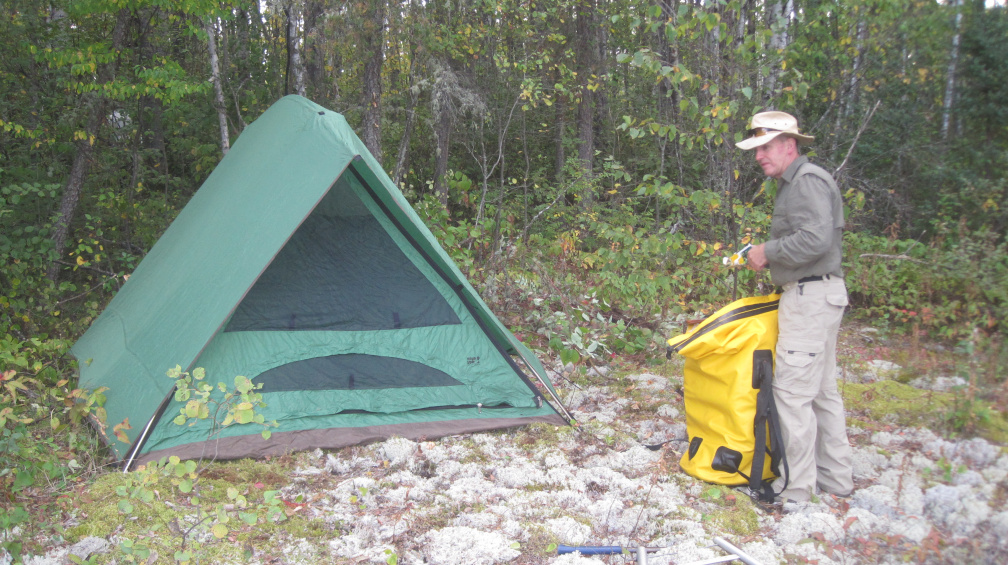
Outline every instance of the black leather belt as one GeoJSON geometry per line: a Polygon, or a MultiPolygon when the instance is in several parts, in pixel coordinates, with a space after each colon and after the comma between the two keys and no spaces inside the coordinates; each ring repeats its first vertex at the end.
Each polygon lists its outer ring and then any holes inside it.
{"type": "Polygon", "coordinates": [[[815,282],[825,280],[829,280],[831,275],[827,275],[823,276],[819,275],[805,277],[798,280],[798,284],[802,284],[810,282],[815,282]]]}

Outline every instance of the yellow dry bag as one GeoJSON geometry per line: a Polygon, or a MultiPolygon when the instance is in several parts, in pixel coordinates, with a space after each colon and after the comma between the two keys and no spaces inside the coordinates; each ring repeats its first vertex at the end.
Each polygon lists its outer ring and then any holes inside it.
{"type": "Polygon", "coordinates": [[[745,298],[727,305],[684,334],[668,340],[668,353],[677,352],[685,357],[684,380],[684,397],[689,448],[680,459],[680,467],[689,474],[704,481],[727,485],[749,485],[753,492],[772,500],[773,492],[768,485],[780,472],[783,451],[772,392],[774,353],[778,333],[777,314],[779,294],[764,297],[745,298]]]}

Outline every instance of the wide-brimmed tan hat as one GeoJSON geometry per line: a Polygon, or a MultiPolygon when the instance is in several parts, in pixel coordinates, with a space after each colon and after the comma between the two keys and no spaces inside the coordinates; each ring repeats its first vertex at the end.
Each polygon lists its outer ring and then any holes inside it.
{"type": "Polygon", "coordinates": [[[811,143],[815,137],[800,133],[796,118],[784,112],[774,111],[770,111],[755,114],[752,118],[749,127],[749,137],[735,144],[741,150],[749,150],[765,144],[778,136],[783,135],[795,138],[800,143],[811,143]]]}

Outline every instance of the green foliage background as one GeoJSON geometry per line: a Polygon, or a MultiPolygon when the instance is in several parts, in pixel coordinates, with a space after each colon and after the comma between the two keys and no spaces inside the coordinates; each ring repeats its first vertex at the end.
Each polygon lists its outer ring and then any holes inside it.
{"type": "MultiPolygon", "coordinates": [[[[912,339],[937,339],[964,359],[962,373],[971,384],[949,417],[953,431],[972,433],[990,406],[1006,401],[1003,333],[1008,322],[1008,180],[1008,15],[1003,7],[915,0],[806,1],[785,18],[771,4],[728,0],[706,3],[636,3],[617,0],[406,2],[262,2],[247,0],[14,0],[0,8],[0,318],[0,531],[32,523],[28,499],[45,511],[108,463],[85,418],[102,418],[102,391],[78,391],[69,346],[87,328],[223,155],[218,117],[223,116],[232,141],[277,98],[297,90],[362,127],[377,126],[383,164],[498,315],[528,344],[566,364],[599,364],[618,356],[643,362],[661,357],[670,323],[704,314],[737,297],[772,291],[765,276],[720,263],[748,235],[760,241],[768,229],[774,191],[747,154],[734,149],[752,112],[768,108],[791,111],[816,139],[810,157],[835,173],[847,203],[846,264],[853,306],[850,316],[912,339]],[[367,77],[378,43],[381,47],[377,123],[364,123],[375,84],[367,77]],[[222,77],[223,108],[214,100],[207,43],[214,38],[222,77]],[[447,151],[440,166],[434,148],[445,139],[447,151]],[[381,26],[372,26],[375,10],[385,10],[381,26]],[[68,198],[79,179],[79,201],[68,198]],[[65,248],[55,237],[66,227],[65,248]]],[[[6,536],[0,542],[15,557],[22,553],[21,540],[6,536]]]]}

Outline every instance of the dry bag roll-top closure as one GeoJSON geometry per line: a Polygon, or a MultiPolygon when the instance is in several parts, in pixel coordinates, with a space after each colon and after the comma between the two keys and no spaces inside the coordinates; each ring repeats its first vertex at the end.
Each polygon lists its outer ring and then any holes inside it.
{"type": "Polygon", "coordinates": [[[748,298],[736,301],[719,310],[686,333],[668,340],[668,356],[675,351],[685,358],[683,389],[689,445],[680,462],[680,467],[690,475],[708,482],[733,486],[746,485],[763,500],[771,501],[775,497],[770,482],[787,471],[779,425],[773,398],[772,382],[777,334],[777,310],[779,295],[748,298]]]}

